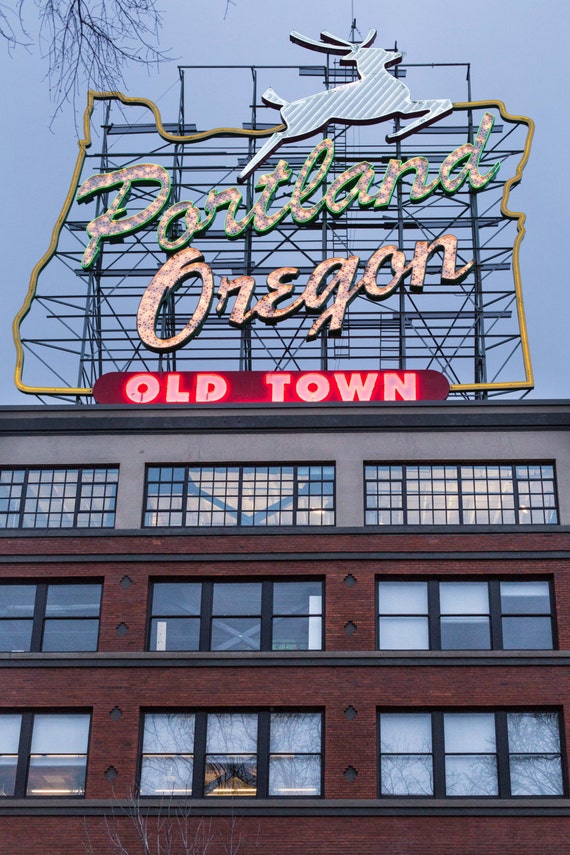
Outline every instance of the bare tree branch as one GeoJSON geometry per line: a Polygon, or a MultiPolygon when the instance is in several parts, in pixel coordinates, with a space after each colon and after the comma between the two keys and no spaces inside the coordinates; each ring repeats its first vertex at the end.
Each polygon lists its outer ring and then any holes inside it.
{"type": "MultiPolygon", "coordinates": [[[[115,90],[123,84],[125,67],[133,63],[148,67],[170,58],[167,53],[159,50],[158,45],[162,17],[157,7],[157,0],[36,0],[39,11],[39,48],[47,62],[50,93],[55,105],[54,117],[68,101],[75,110],[77,98],[85,87],[101,90],[115,90]]],[[[28,46],[32,43],[24,27],[23,0],[16,0],[11,4],[0,4],[0,38],[4,38],[10,51],[20,44],[28,46]]]]}

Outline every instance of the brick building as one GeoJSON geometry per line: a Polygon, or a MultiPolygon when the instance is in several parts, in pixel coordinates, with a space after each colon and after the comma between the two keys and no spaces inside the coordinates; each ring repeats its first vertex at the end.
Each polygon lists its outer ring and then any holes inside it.
{"type": "Polygon", "coordinates": [[[289,407],[3,407],[0,412],[0,640],[3,688],[0,716],[1,851],[26,855],[113,852],[119,840],[130,854],[144,851],[136,840],[136,821],[142,819],[161,852],[228,852],[286,855],[357,852],[361,855],[467,855],[563,853],[570,844],[568,785],[570,601],[570,404],[532,401],[289,407]]]}

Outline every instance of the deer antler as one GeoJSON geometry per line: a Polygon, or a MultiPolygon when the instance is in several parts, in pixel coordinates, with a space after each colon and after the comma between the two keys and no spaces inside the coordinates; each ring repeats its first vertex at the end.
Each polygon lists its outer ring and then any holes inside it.
{"type": "Polygon", "coordinates": [[[351,49],[355,46],[350,42],[334,35],[326,31],[320,33],[321,40],[327,43],[338,46],[343,45],[350,49],[351,49]]]}
{"type": "Polygon", "coordinates": [[[325,42],[313,40],[306,37],[296,31],[292,31],[290,34],[290,40],[298,45],[312,49],[321,52],[341,55],[345,54],[354,47],[351,43],[347,42],[340,44],[329,44],[325,42]]]}
{"type": "Polygon", "coordinates": [[[375,41],[377,34],[377,30],[373,29],[370,29],[367,34],[364,40],[360,43],[360,47],[364,47],[365,48],[370,46],[375,41]]]}

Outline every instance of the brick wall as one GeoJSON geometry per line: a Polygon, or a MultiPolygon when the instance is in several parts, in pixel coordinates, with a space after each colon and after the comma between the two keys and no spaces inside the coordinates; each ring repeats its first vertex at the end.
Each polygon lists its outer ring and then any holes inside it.
{"type": "MultiPolygon", "coordinates": [[[[416,707],[470,709],[553,707],[564,712],[566,744],[570,744],[568,705],[570,679],[564,658],[505,665],[497,656],[491,664],[471,663],[466,655],[455,665],[426,656],[421,664],[405,664],[398,655],[370,656],[375,647],[375,578],[389,575],[422,577],[543,576],[554,580],[560,649],[570,649],[570,557],[564,555],[570,544],[568,533],[543,534],[531,532],[444,534],[345,533],[176,536],[113,535],[2,537],[0,579],[61,580],[71,578],[100,579],[104,581],[99,652],[108,656],[87,655],[87,665],[64,655],[65,665],[52,655],[3,656],[2,709],[56,709],[85,708],[92,710],[86,797],[78,806],[88,817],[74,815],[79,801],[58,803],[61,816],[50,815],[50,800],[0,803],[2,851],[15,855],[64,855],[82,852],[89,836],[94,855],[113,853],[108,820],[89,812],[114,812],[123,842],[132,837],[132,827],[123,814],[136,781],[141,708],[317,708],[324,711],[324,799],[296,812],[294,800],[286,805],[296,819],[281,815],[283,800],[234,806],[244,844],[240,855],[313,855],[350,852],[360,855],[460,855],[564,853],[570,846],[570,811],[564,798],[549,810],[547,799],[537,803],[519,799],[502,806],[498,800],[486,800],[485,812],[475,798],[467,805],[451,799],[420,806],[398,800],[397,807],[377,798],[377,709],[416,707]],[[319,576],[325,580],[326,653],[340,653],[332,665],[320,654],[310,655],[310,666],[285,654],[286,668],[256,656],[253,668],[216,655],[211,668],[203,665],[208,656],[190,655],[162,667],[148,667],[151,657],[138,656],[145,648],[149,580],[168,577],[233,578],[240,576],[263,577],[319,576]],[[104,774],[112,765],[119,774],[113,782],[104,774]],[[352,782],[343,775],[350,766],[358,773],[352,782]],[[352,721],[344,714],[349,705],[357,712],[352,721]],[[348,621],[357,628],[351,635],[345,631],[348,621]],[[119,707],[121,718],[109,714],[119,707]],[[345,584],[349,573],[356,583],[345,584]],[[45,815],[28,816],[38,809],[45,815]]],[[[191,821],[214,835],[209,855],[225,852],[230,818],[211,816],[211,800],[194,804],[191,821]]],[[[128,855],[142,851],[129,842],[128,855]]]]}

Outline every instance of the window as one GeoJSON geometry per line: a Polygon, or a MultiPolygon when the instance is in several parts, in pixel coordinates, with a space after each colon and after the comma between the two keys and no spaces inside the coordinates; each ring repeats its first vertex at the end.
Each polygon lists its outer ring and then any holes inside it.
{"type": "Polygon", "coordinates": [[[553,649],[552,596],[549,582],[536,580],[442,581],[433,580],[423,581],[382,580],[378,584],[378,643],[381,650],[420,650],[553,649]]]}
{"type": "Polygon", "coordinates": [[[102,585],[93,583],[75,584],[54,583],[50,584],[2,584],[0,586],[0,652],[55,651],[96,651],[98,645],[99,621],[102,585]]]}
{"type": "Polygon", "coordinates": [[[322,582],[313,580],[291,581],[203,581],[155,582],[151,591],[150,649],[157,651],[196,651],[315,650],[322,649],[322,582]]]}
{"type": "Polygon", "coordinates": [[[385,796],[484,796],[505,798],[523,796],[559,796],[564,794],[558,714],[554,712],[439,712],[393,712],[380,714],[380,795],[385,796]]]}
{"type": "Polygon", "coordinates": [[[0,469],[0,528],[63,528],[78,527],[101,528],[114,526],[116,498],[119,468],[82,468],[43,469],[0,469]]]}
{"type": "Polygon", "coordinates": [[[0,713],[0,796],[8,797],[39,796],[84,796],[85,784],[90,718],[89,714],[69,713],[0,713]]]}
{"type": "Polygon", "coordinates": [[[376,465],[365,465],[366,525],[449,525],[558,524],[554,466],[545,464],[468,464],[376,465]]]}
{"type": "Polygon", "coordinates": [[[311,797],[321,795],[321,714],[316,712],[199,712],[147,713],[144,717],[140,786],[141,796],[186,796],[207,797],[226,796],[237,797],[300,796],[311,797]]]}
{"type": "Polygon", "coordinates": [[[305,465],[259,466],[152,466],[147,468],[146,499],[144,526],[194,527],[199,526],[253,526],[334,525],[334,465],[305,465]]]}

